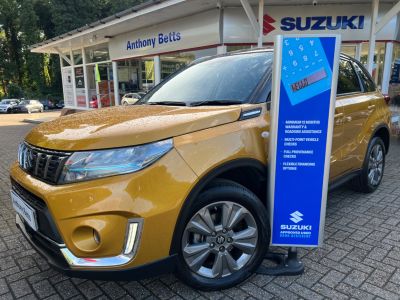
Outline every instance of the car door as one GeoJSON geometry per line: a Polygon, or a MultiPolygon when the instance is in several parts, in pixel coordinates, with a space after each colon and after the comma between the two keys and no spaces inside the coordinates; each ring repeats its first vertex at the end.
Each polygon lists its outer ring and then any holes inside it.
{"type": "Polygon", "coordinates": [[[343,106],[340,105],[340,102],[336,100],[336,103],[334,119],[334,127],[332,139],[331,157],[330,162],[330,180],[333,180],[343,173],[342,156],[341,149],[343,137],[343,125],[342,121],[344,113],[343,112],[343,106]]]}
{"type": "Polygon", "coordinates": [[[341,71],[339,75],[341,84],[338,88],[338,100],[343,108],[343,137],[341,150],[342,154],[342,164],[344,168],[344,172],[348,172],[360,168],[365,155],[359,154],[359,148],[364,138],[363,133],[369,116],[371,112],[370,99],[371,101],[371,95],[365,92],[363,85],[353,63],[350,59],[341,59],[340,66],[341,71]]]}

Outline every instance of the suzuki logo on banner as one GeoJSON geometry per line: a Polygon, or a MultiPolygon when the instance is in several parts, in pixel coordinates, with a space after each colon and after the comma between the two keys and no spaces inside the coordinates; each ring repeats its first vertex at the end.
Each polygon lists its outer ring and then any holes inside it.
{"type": "Polygon", "coordinates": [[[302,221],[304,219],[300,218],[303,217],[303,214],[298,211],[295,212],[289,215],[293,218],[290,218],[291,221],[297,224],[298,223],[302,221]]]}
{"type": "MultiPolygon", "coordinates": [[[[336,30],[347,30],[345,29],[357,30],[364,29],[365,16],[361,15],[357,15],[353,16],[335,16],[337,17],[329,16],[295,17],[285,17],[281,19],[280,24],[280,29],[283,31],[304,31],[309,30],[313,31],[336,30]]],[[[270,16],[265,13],[263,21],[264,22],[263,29],[263,34],[267,35],[276,29],[272,24],[277,21],[270,16]]]]}

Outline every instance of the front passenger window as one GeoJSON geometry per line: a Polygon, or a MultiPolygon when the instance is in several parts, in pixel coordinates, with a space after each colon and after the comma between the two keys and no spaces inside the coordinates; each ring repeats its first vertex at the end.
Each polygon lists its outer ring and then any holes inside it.
{"type": "Polygon", "coordinates": [[[345,60],[341,60],[339,64],[339,73],[338,80],[337,93],[338,95],[343,94],[354,93],[361,92],[361,89],[359,79],[354,69],[349,61],[345,60]]]}

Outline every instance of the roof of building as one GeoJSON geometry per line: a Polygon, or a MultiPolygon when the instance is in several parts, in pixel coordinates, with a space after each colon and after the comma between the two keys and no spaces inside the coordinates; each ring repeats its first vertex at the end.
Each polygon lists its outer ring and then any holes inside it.
{"type": "MultiPolygon", "coordinates": [[[[177,18],[191,15],[197,13],[215,8],[221,5],[229,7],[241,6],[240,0],[150,0],[143,3],[103,19],[91,23],[48,40],[32,45],[30,48],[32,52],[43,53],[59,53],[83,47],[88,47],[105,42],[117,35],[155,24],[165,22],[177,18]]],[[[265,5],[311,5],[313,0],[265,0],[265,5]]],[[[362,0],[318,0],[318,5],[346,3],[347,4],[370,4],[372,1],[362,0]]],[[[248,0],[250,4],[257,5],[258,0],[248,0]]],[[[381,0],[381,3],[393,3],[393,0],[381,0]]]]}

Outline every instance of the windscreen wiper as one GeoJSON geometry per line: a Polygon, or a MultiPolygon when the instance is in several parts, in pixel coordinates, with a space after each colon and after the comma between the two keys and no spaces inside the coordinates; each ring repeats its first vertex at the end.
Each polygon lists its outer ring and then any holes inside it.
{"type": "Polygon", "coordinates": [[[206,100],[204,101],[193,102],[188,105],[190,106],[194,106],[211,105],[230,105],[239,104],[243,104],[243,102],[239,100],[206,100]]]}
{"type": "Polygon", "coordinates": [[[189,105],[185,102],[175,101],[160,101],[156,102],[148,102],[145,104],[152,105],[163,105],[180,106],[185,106],[189,105]]]}

